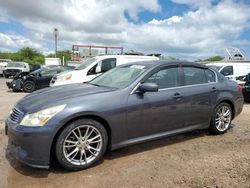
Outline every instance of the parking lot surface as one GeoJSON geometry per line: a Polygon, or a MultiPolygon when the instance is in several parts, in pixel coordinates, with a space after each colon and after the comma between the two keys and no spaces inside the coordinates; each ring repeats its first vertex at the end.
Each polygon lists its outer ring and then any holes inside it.
{"type": "Polygon", "coordinates": [[[17,100],[26,95],[25,93],[14,93],[8,90],[5,84],[6,79],[0,77],[0,187],[16,187],[20,188],[25,187],[61,187],[59,188],[70,187],[242,187],[250,187],[250,104],[245,104],[243,111],[233,122],[232,128],[226,134],[217,136],[210,135],[207,131],[197,131],[155,141],[129,147],[107,153],[101,163],[94,167],[89,169],[77,172],[69,172],[62,169],[55,163],[49,170],[44,170],[27,167],[14,159],[8,152],[7,145],[8,139],[4,132],[4,121],[8,115],[10,110],[17,100]]]}

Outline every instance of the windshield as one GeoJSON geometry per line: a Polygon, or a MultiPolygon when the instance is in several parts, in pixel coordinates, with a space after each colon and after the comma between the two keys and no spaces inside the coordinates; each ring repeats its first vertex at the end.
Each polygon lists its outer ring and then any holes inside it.
{"type": "Polygon", "coordinates": [[[144,65],[126,65],[126,66],[114,68],[98,77],[90,82],[88,83],[95,85],[109,87],[120,88],[124,88],[126,87],[140,75],[146,70],[146,66],[144,65]]]}
{"type": "Polygon", "coordinates": [[[32,74],[36,74],[44,70],[45,70],[47,69],[43,67],[41,68],[36,70],[30,73],[32,74]]]}
{"type": "Polygon", "coordinates": [[[209,67],[217,71],[219,71],[222,67],[223,66],[210,65],[206,65],[209,67]]]}
{"type": "Polygon", "coordinates": [[[23,67],[23,63],[9,63],[8,62],[7,67],[23,67]]]}
{"type": "Polygon", "coordinates": [[[81,70],[86,68],[90,65],[95,61],[98,59],[95,58],[92,58],[88,59],[75,68],[75,70],[81,70]]]}

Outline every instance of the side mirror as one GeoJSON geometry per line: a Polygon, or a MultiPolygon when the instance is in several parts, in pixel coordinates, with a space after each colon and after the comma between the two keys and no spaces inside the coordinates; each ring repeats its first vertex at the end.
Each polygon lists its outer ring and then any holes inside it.
{"type": "Polygon", "coordinates": [[[97,66],[95,70],[95,73],[101,73],[101,66],[97,66]]]}
{"type": "Polygon", "coordinates": [[[154,83],[144,83],[139,86],[139,91],[144,92],[142,93],[149,92],[157,92],[159,89],[158,85],[154,83]]]}

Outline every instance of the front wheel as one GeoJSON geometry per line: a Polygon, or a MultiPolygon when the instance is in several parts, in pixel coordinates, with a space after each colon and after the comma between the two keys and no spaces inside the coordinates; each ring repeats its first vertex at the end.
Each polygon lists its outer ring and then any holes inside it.
{"type": "Polygon", "coordinates": [[[24,92],[28,92],[29,93],[34,91],[36,87],[34,82],[32,81],[27,81],[25,82],[24,82],[23,86],[23,90],[24,92]]]}
{"type": "Polygon", "coordinates": [[[210,127],[210,132],[214,134],[222,134],[224,133],[228,130],[232,120],[232,111],[231,106],[227,103],[221,103],[215,108],[214,115],[212,117],[210,127]]]}
{"type": "Polygon", "coordinates": [[[72,170],[80,170],[88,168],[92,166],[98,162],[103,156],[105,152],[107,147],[108,139],[107,133],[105,129],[102,124],[97,121],[90,119],[81,119],[83,120],[78,120],[68,125],[61,133],[57,140],[56,145],[56,155],[59,162],[65,169],[72,170]]]}

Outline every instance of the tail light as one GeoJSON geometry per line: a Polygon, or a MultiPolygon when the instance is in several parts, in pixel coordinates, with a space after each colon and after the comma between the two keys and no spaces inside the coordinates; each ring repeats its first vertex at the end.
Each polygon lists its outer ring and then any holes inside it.
{"type": "Polygon", "coordinates": [[[243,86],[241,85],[237,85],[238,89],[239,92],[243,93],[243,86]]]}

